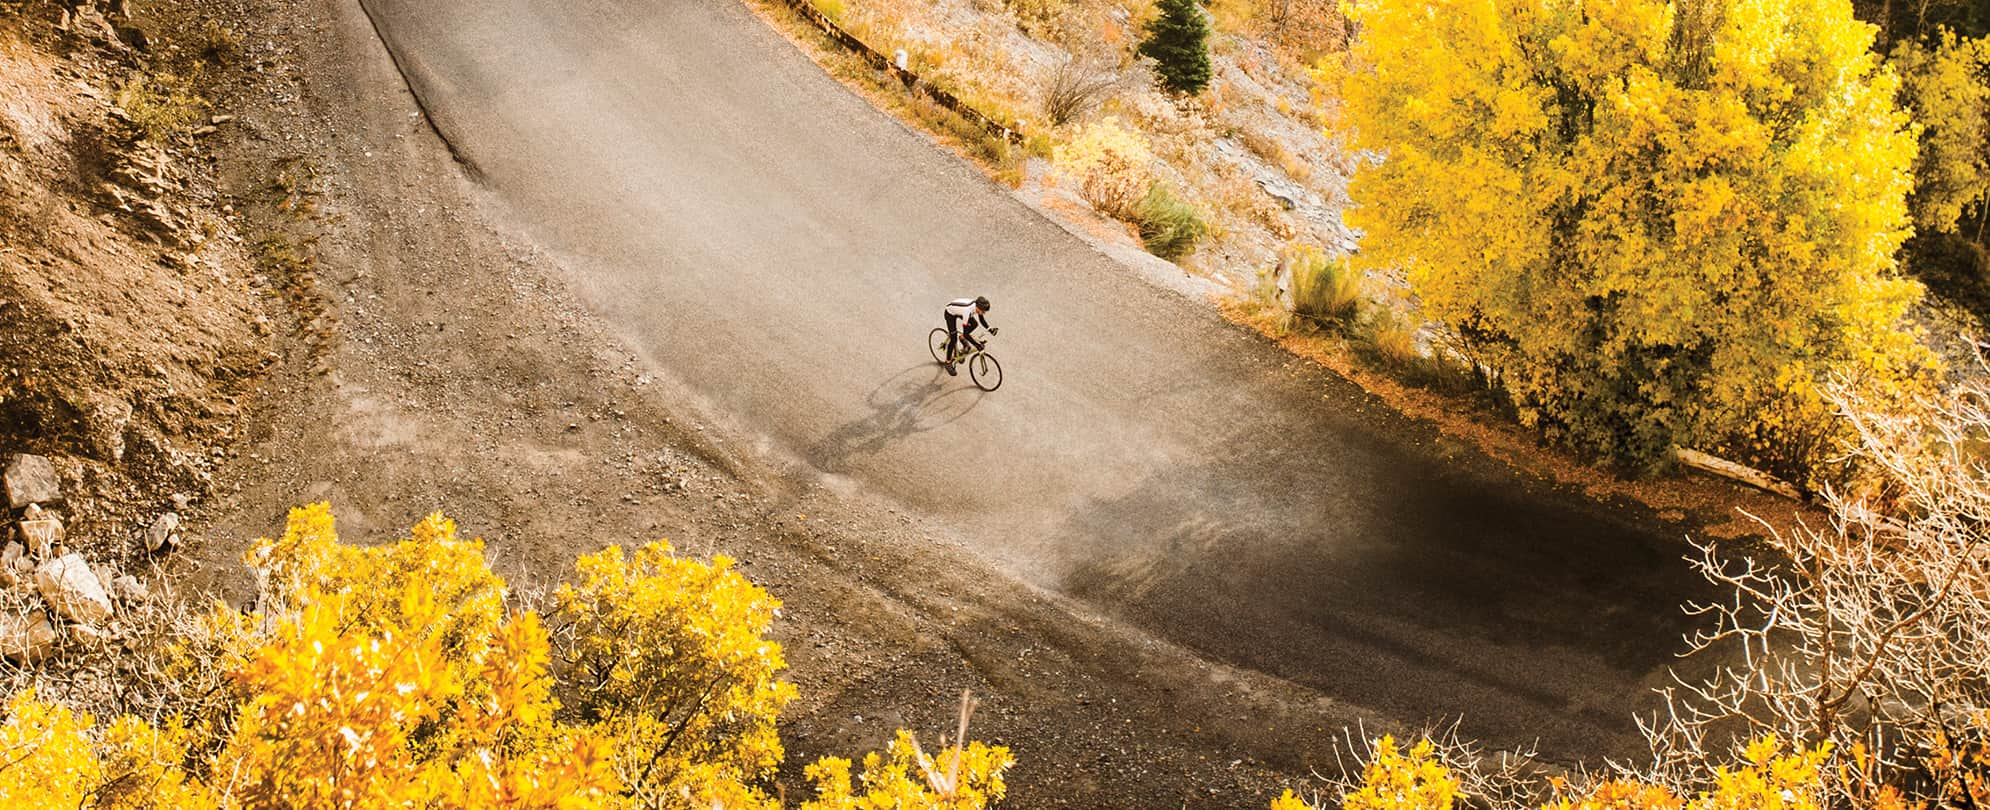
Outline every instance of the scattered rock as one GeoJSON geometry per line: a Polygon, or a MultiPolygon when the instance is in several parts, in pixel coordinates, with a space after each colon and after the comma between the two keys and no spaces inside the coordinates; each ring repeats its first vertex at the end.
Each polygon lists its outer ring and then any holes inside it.
{"type": "Polygon", "coordinates": [[[133,415],[133,410],[130,404],[114,397],[103,397],[91,404],[83,420],[85,437],[93,454],[99,459],[114,463],[122,461],[125,453],[125,432],[133,415]]]}
{"type": "Polygon", "coordinates": [[[192,497],[185,493],[175,492],[170,499],[176,512],[187,510],[192,501],[192,497]]]}
{"type": "Polygon", "coordinates": [[[26,545],[26,549],[36,560],[48,558],[55,547],[63,542],[65,535],[65,530],[61,521],[53,517],[46,517],[39,519],[24,520],[19,523],[19,532],[26,545]]]}
{"type": "Polygon", "coordinates": [[[133,575],[124,575],[116,578],[112,585],[113,593],[119,598],[129,602],[143,602],[149,599],[149,590],[147,586],[133,575]]]}
{"type": "Polygon", "coordinates": [[[180,518],[177,512],[166,512],[156,519],[146,530],[144,537],[147,551],[157,553],[175,540],[175,533],[180,523],[180,518]]]}
{"type": "Polygon", "coordinates": [[[135,26],[117,25],[111,28],[118,41],[132,49],[141,52],[150,52],[151,46],[148,35],[142,29],[135,26]]]}
{"type": "Polygon", "coordinates": [[[25,554],[25,550],[19,542],[9,542],[0,552],[0,588],[14,588],[19,582],[16,564],[25,554]]]}
{"type": "Polygon", "coordinates": [[[0,613],[0,655],[18,662],[33,662],[45,658],[57,639],[57,633],[44,610],[36,610],[24,616],[11,613],[0,613]]]}
{"type": "Polygon", "coordinates": [[[60,483],[52,464],[45,457],[28,454],[16,454],[8,463],[0,476],[10,508],[19,508],[36,503],[49,503],[61,500],[60,483]]]}
{"type": "Polygon", "coordinates": [[[109,617],[113,609],[109,596],[104,591],[101,583],[86,561],[80,555],[66,554],[42,564],[34,573],[39,592],[58,615],[73,622],[87,624],[97,622],[109,617]]]}
{"type": "Polygon", "coordinates": [[[70,625],[69,629],[72,639],[79,643],[102,643],[110,640],[111,634],[96,625],[84,623],[70,625]]]}

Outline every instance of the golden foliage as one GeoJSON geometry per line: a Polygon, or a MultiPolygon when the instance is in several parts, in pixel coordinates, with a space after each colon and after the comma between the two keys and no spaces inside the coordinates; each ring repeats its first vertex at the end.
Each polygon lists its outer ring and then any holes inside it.
{"type": "MultiPolygon", "coordinates": [[[[532,611],[507,611],[505,583],[488,568],[480,541],[458,539],[453,522],[431,515],[397,544],[363,548],[340,543],[327,504],[293,510],[282,538],[258,542],[246,557],[265,585],[257,610],[245,613],[220,604],[176,650],[172,673],[191,684],[180,697],[187,717],[158,726],[126,716],[95,732],[92,720],[26,692],[14,696],[0,731],[0,806],[154,808],[746,808],[779,806],[761,787],[783,756],[774,721],[795,690],[774,677],[784,666],[779,645],[764,638],[779,604],[720,558],[708,563],[675,558],[666,542],[648,544],[628,558],[615,546],[579,561],[580,580],[557,593],[558,673],[553,636],[532,611]]],[[[890,805],[971,810],[999,800],[1009,753],[972,742],[957,766],[958,782],[933,782],[927,793],[900,784],[915,766],[930,777],[934,766],[903,734],[888,762],[868,759],[864,786],[919,803],[890,805]]],[[[845,774],[812,808],[872,807],[847,789],[848,761],[824,760],[823,773],[845,774]]]]}
{"type": "Polygon", "coordinates": [[[214,729],[226,741],[213,760],[210,783],[230,807],[488,806],[605,807],[618,786],[606,765],[607,739],[591,730],[561,727],[553,722],[548,640],[535,615],[505,615],[504,586],[484,561],[481,542],[458,540],[454,524],[438,515],[423,520],[399,544],[361,549],[339,542],[327,504],[294,509],[282,538],[257,542],[246,558],[266,584],[262,610],[245,621],[219,605],[209,620],[210,637],[182,651],[196,665],[212,651],[252,650],[238,659],[224,658],[241,701],[226,729],[214,729]]]}
{"type": "Polygon", "coordinates": [[[774,721],[795,694],[794,687],[773,677],[785,666],[779,645],[764,638],[780,603],[731,569],[731,560],[722,556],[708,564],[675,558],[666,542],[644,545],[628,560],[618,546],[579,559],[580,583],[561,587],[555,617],[573,643],[569,653],[575,712],[617,743],[617,772],[637,795],[702,807],[724,797],[728,806],[772,803],[744,786],[771,773],[783,756],[774,721]]]}
{"type": "Polygon", "coordinates": [[[1459,781],[1433,755],[1433,744],[1428,740],[1422,740],[1405,752],[1400,750],[1392,737],[1385,736],[1375,745],[1373,758],[1364,769],[1364,779],[1361,788],[1344,799],[1343,810],[1448,810],[1458,793],[1459,781]]]}
{"type": "MultiPolygon", "coordinates": [[[[1791,751],[1774,734],[1757,737],[1745,747],[1737,764],[1714,767],[1705,777],[1705,788],[1686,799],[1664,786],[1625,778],[1605,780],[1574,796],[1557,796],[1542,805],[1542,810],[1820,810],[1824,805],[1825,764],[1831,760],[1830,744],[1791,751]]],[[[1342,810],[1450,810],[1461,802],[1460,780],[1436,753],[1432,741],[1425,738],[1404,753],[1391,737],[1384,737],[1373,745],[1373,756],[1363,769],[1362,782],[1343,799],[1342,810]]],[[[1309,810],[1310,806],[1288,791],[1272,803],[1272,810],[1309,810]]]]}
{"type": "Polygon", "coordinates": [[[1145,139],[1139,132],[1126,126],[1117,117],[1107,117],[1078,127],[1069,141],[1055,149],[1053,162],[1061,176],[1075,182],[1081,196],[1100,212],[1125,221],[1136,219],[1139,206],[1154,185],[1153,156],[1145,139]]]}
{"type": "Polygon", "coordinates": [[[1895,274],[1893,255],[1907,234],[1905,199],[1915,144],[1906,116],[1893,102],[1898,81],[1868,51],[1873,32],[1834,0],[1718,0],[1692,7],[1654,0],[1548,3],[1537,0],[1361,0],[1349,8],[1363,34],[1346,63],[1322,68],[1322,79],[1338,88],[1351,145],[1386,156],[1353,178],[1351,222],[1367,234],[1357,261],[1371,267],[1403,267],[1430,312],[1454,326],[1496,364],[1523,419],[1567,444],[1637,463],[1653,462],[1674,444],[1722,452],[1812,485],[1829,452],[1789,437],[1816,432],[1832,418],[1813,392],[1821,376],[1841,373],[1896,394],[1914,390],[1933,357],[1896,325],[1920,288],[1895,274]]]}
{"type": "Polygon", "coordinates": [[[1924,129],[1916,169],[1916,185],[1910,201],[1915,223],[1925,230],[1954,231],[1966,212],[1990,203],[1990,37],[1959,39],[1952,31],[1941,29],[1930,45],[1912,39],[1897,43],[1888,61],[1903,77],[1902,97],[1924,129]]]}
{"type": "Polygon", "coordinates": [[[849,760],[829,756],[808,766],[805,774],[816,786],[817,798],[803,805],[801,810],[972,810],[997,803],[1007,791],[1002,774],[1015,763],[1007,748],[972,742],[965,748],[949,747],[936,756],[926,756],[910,733],[900,730],[888,748],[888,759],[874,752],[865,756],[864,771],[858,781],[861,791],[852,783],[849,760]]]}
{"type": "Polygon", "coordinates": [[[101,782],[101,767],[84,732],[92,725],[89,716],[79,716],[65,708],[41,701],[32,689],[16,695],[8,706],[6,724],[0,727],[0,752],[4,752],[10,766],[0,771],[0,805],[33,810],[82,807],[92,790],[101,782]]]}

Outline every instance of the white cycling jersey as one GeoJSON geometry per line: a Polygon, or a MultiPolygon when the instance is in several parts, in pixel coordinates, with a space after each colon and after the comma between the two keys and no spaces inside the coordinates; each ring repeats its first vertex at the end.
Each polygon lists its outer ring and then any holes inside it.
{"type": "Polygon", "coordinates": [[[955,317],[960,327],[964,329],[970,324],[988,325],[984,315],[977,316],[974,298],[963,298],[951,302],[945,307],[944,312],[955,317]]]}

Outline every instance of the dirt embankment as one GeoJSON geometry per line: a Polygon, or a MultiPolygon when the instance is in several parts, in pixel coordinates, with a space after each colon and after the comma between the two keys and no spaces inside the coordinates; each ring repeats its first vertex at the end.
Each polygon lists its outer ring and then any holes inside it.
{"type": "Polygon", "coordinates": [[[62,502],[48,505],[67,525],[67,545],[98,560],[125,561],[136,555],[141,532],[162,512],[208,499],[229,437],[240,427],[246,397],[275,357],[276,340],[265,304],[274,282],[258,268],[203,145],[229,128],[199,99],[200,74],[228,70],[220,60],[238,60],[231,33],[215,27],[203,46],[196,19],[140,34],[137,20],[109,19],[89,8],[72,14],[55,3],[0,4],[0,455],[31,453],[49,458],[64,484],[62,502]]]}

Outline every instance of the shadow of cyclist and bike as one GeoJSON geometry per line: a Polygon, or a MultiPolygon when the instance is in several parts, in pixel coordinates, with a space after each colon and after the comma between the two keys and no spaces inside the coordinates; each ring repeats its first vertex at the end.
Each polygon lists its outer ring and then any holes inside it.
{"type": "Polygon", "coordinates": [[[974,387],[948,384],[952,379],[935,363],[921,363],[897,372],[874,388],[865,398],[870,414],[840,426],[809,450],[808,457],[818,468],[830,473],[847,473],[852,463],[862,457],[877,453],[899,440],[945,426],[972,411],[987,393],[974,387]]]}

